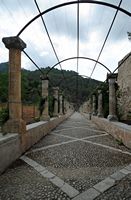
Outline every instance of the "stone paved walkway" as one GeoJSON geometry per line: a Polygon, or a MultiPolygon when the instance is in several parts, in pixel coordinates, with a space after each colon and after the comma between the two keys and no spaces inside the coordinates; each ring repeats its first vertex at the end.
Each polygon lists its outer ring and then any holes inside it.
{"type": "Polygon", "coordinates": [[[125,147],[118,144],[118,142],[105,132],[99,129],[98,127],[78,113],[74,113],[72,116],[39,142],[31,148],[28,152],[15,162],[13,164],[5,173],[0,176],[0,200],[68,200],[72,199],[75,200],[90,200],[94,199],[99,200],[127,200],[131,199],[131,151],[125,147]]]}

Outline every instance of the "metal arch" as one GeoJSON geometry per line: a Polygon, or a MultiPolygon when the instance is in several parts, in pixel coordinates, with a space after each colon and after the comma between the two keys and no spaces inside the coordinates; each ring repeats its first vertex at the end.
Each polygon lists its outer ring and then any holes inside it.
{"type": "MultiPolygon", "coordinates": [[[[69,2],[66,2],[52,7],[44,11],[37,15],[28,22],[20,31],[17,35],[17,37],[20,36],[23,31],[33,22],[41,16],[49,12],[58,8],[63,7],[68,5],[77,4],[78,2],[78,1],[73,1],[69,2]]],[[[88,3],[101,5],[113,8],[114,9],[116,9],[131,17],[131,13],[124,9],[112,4],[100,1],[93,0],[95,1],[89,0],[82,0],[80,1],[79,2],[80,3],[88,3]]]]}
{"type": "MultiPolygon", "coordinates": [[[[47,74],[54,68],[59,64],[66,61],[74,59],[78,59],[76,58],[81,59],[85,59],[90,60],[96,62],[96,60],[88,57],[72,57],[62,60],[51,67],[50,69],[47,73],[47,74]]],[[[110,68],[108,68],[103,64],[101,62],[97,61],[97,63],[104,67],[110,74],[112,72],[108,69],[110,68]]]]}

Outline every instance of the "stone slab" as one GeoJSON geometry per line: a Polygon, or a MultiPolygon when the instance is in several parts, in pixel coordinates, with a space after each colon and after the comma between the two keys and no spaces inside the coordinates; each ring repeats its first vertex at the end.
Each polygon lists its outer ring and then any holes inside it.
{"type": "Polygon", "coordinates": [[[80,193],[78,191],[71,186],[66,183],[61,187],[61,190],[67,194],[70,198],[72,198],[78,195],[80,193]]]}
{"type": "Polygon", "coordinates": [[[117,181],[120,180],[125,177],[125,174],[119,171],[115,173],[110,176],[112,178],[117,181]]]}
{"type": "Polygon", "coordinates": [[[93,188],[91,188],[86,191],[77,196],[78,197],[73,198],[73,200],[92,200],[96,198],[96,197],[100,195],[100,192],[99,192],[93,188]]]}
{"type": "Polygon", "coordinates": [[[97,184],[93,186],[96,190],[100,192],[104,192],[105,191],[111,187],[115,184],[115,180],[111,178],[107,177],[109,178],[107,178],[97,184]]]}

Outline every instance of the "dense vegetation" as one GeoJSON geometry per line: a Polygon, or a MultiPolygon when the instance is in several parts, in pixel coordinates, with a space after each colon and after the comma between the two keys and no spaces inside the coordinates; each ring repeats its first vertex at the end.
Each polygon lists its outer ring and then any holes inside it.
{"type": "MultiPolygon", "coordinates": [[[[60,89],[64,95],[66,99],[70,102],[76,103],[80,105],[81,103],[85,101],[100,82],[96,80],[84,78],[82,76],[78,76],[78,90],[76,90],[77,88],[77,73],[73,71],[69,71],[63,70],[64,76],[66,78],[63,78],[62,71],[57,69],[52,69],[48,75],[49,79],[50,93],[51,95],[51,88],[57,86],[59,86],[60,89]]],[[[40,79],[41,73],[39,70],[31,71],[23,69],[22,70],[22,102],[25,103],[32,103],[36,104],[40,101],[41,95],[41,81],[40,79]]],[[[1,63],[0,66],[0,102],[7,102],[8,98],[8,63],[1,63]]],[[[41,68],[42,71],[45,75],[50,68],[46,68],[41,68]]]]}

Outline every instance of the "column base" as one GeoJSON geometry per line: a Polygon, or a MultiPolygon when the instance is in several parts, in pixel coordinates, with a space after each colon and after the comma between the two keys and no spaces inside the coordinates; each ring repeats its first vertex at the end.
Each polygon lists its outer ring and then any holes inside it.
{"type": "Polygon", "coordinates": [[[107,119],[110,121],[118,121],[118,119],[116,115],[108,115],[107,119]]]}
{"type": "Polygon", "coordinates": [[[5,133],[14,133],[25,134],[26,132],[26,122],[22,119],[17,120],[16,118],[16,120],[12,119],[10,119],[3,125],[2,130],[2,132],[5,133]]]}
{"type": "Polygon", "coordinates": [[[58,114],[53,114],[53,117],[58,117],[60,115],[58,114]]]}
{"type": "Polygon", "coordinates": [[[91,114],[94,116],[96,116],[96,113],[94,112],[91,114]]]}
{"type": "Polygon", "coordinates": [[[40,117],[40,121],[49,121],[50,120],[50,116],[48,115],[43,115],[40,117]]]}
{"type": "Polygon", "coordinates": [[[103,118],[103,114],[98,113],[98,115],[96,115],[100,118],[103,118]]]}

